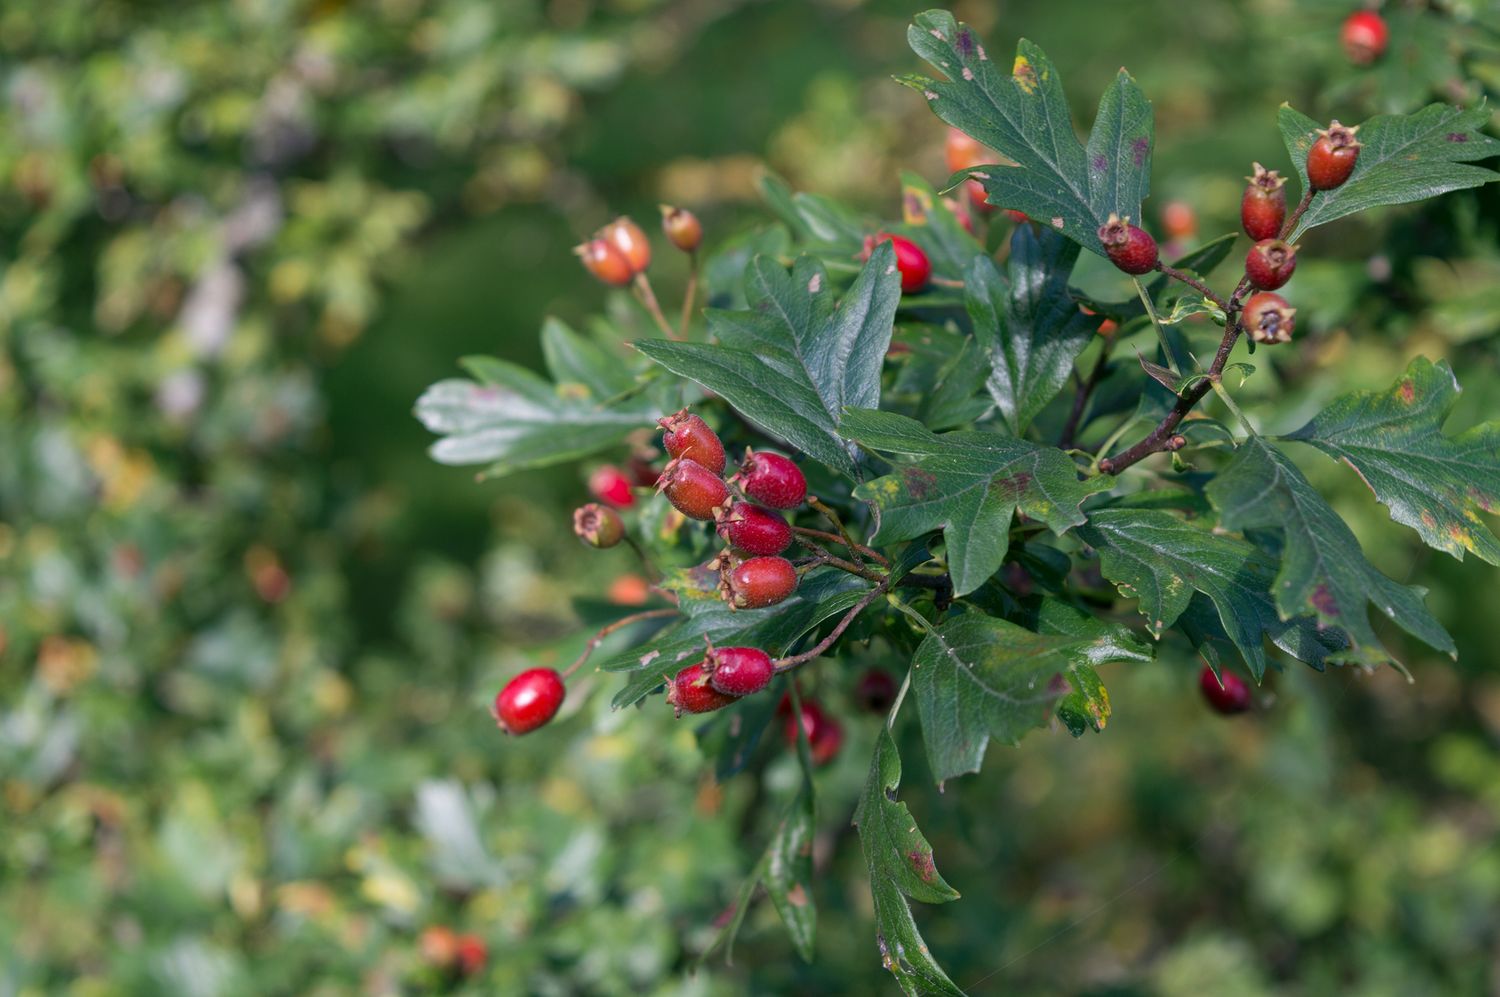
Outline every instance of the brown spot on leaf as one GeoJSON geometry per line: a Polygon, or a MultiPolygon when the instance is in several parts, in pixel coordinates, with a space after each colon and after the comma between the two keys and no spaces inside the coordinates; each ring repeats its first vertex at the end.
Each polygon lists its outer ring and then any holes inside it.
{"type": "Polygon", "coordinates": [[[800,883],[794,885],[786,892],[786,898],[789,904],[795,907],[803,907],[807,905],[808,901],[807,895],[800,883]]]}
{"type": "Polygon", "coordinates": [[[1133,164],[1138,167],[1143,165],[1147,153],[1149,149],[1149,142],[1143,137],[1137,137],[1131,144],[1133,164]]]}
{"type": "Polygon", "coordinates": [[[1430,530],[1438,526],[1435,518],[1430,512],[1423,510],[1420,515],[1420,519],[1424,527],[1430,530]]]}
{"type": "Polygon", "coordinates": [[[1414,404],[1415,399],[1415,389],[1413,381],[1408,378],[1403,378],[1398,389],[1398,395],[1402,403],[1408,405],[1414,404]]]}
{"type": "Polygon", "coordinates": [[[956,40],[956,48],[959,54],[966,59],[974,52],[974,42],[972,34],[967,27],[959,29],[956,40]]]}
{"type": "Polygon", "coordinates": [[[1338,617],[1339,609],[1336,599],[1326,585],[1320,584],[1314,589],[1310,600],[1315,609],[1321,614],[1328,617],[1338,617]]]}
{"type": "Polygon", "coordinates": [[[1022,471],[1008,476],[992,479],[989,489],[990,494],[995,497],[1013,500],[1022,495],[1029,487],[1033,477],[1030,472],[1022,471]]]}
{"type": "Polygon", "coordinates": [[[918,877],[927,883],[933,883],[937,877],[937,873],[933,859],[930,853],[919,849],[914,849],[908,853],[908,859],[911,866],[918,877]]]}
{"type": "Polygon", "coordinates": [[[907,492],[916,500],[924,500],[932,494],[936,486],[936,478],[932,473],[917,467],[909,467],[902,470],[903,483],[907,492]]]}
{"type": "Polygon", "coordinates": [[[1454,133],[1447,133],[1446,140],[1452,143],[1466,143],[1469,139],[1468,135],[1464,133],[1452,132],[1454,133]]]}
{"type": "Polygon", "coordinates": [[[1102,155],[1097,155],[1092,158],[1091,165],[1094,171],[1101,173],[1107,169],[1108,161],[1106,157],[1102,155]]]}

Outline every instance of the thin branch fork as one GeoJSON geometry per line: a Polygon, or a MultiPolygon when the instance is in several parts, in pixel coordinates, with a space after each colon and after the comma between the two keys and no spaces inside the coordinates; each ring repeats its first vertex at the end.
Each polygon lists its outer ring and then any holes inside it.
{"type": "Polygon", "coordinates": [[[794,669],[822,655],[839,639],[857,617],[877,598],[884,594],[888,587],[887,582],[882,582],[871,589],[851,608],[828,635],[815,646],[797,655],[775,660],[773,666],[775,673],[780,674],[794,669]]]}
{"type": "Polygon", "coordinates": [[[624,628],[647,620],[664,618],[679,615],[679,610],[675,608],[660,608],[630,614],[603,627],[590,639],[579,656],[561,675],[565,680],[571,677],[589,658],[607,637],[624,628]]]}

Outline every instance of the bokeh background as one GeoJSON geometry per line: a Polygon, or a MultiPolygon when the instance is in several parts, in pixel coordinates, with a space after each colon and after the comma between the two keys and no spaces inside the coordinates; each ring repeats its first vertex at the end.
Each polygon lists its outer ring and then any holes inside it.
{"type": "MultiPolygon", "coordinates": [[[[846,676],[820,676],[818,695],[846,715],[847,746],[821,777],[818,961],[801,964],[767,903],[752,909],[733,956],[689,972],[767,835],[771,815],[747,778],[712,782],[687,724],[657,708],[612,715],[601,678],[575,687],[558,725],[515,742],[499,736],[485,706],[504,678],[530,663],[570,660],[586,627],[641,596],[626,554],[587,552],[570,537],[568,511],[586,497],[587,465],[486,483],[429,461],[411,403],[461,355],[480,351],[535,365],[543,317],[632,328],[641,317],[583,276],[569,247],[620,211],[651,224],[661,199],[697,210],[714,242],[764,218],[755,183],[764,172],[893,217],[900,167],[943,180],[941,124],[889,75],[918,68],[903,39],[913,6],[879,0],[9,0],[0,6],[0,994],[869,993],[893,989],[877,958],[862,859],[848,825],[874,730],[849,707],[846,676]],[[482,970],[460,979],[429,966],[417,941],[434,924],[479,935],[490,953],[482,970]]],[[[1204,711],[1183,649],[1106,674],[1115,711],[1107,732],[1076,741],[1056,731],[991,751],[984,774],[935,792],[913,741],[904,793],[962,901],[916,912],[928,941],[958,983],[977,993],[1446,995],[1500,992],[1500,592],[1493,567],[1425,551],[1340,469],[1309,466],[1384,571],[1431,586],[1430,604],[1462,648],[1456,663],[1409,646],[1410,685],[1396,672],[1273,675],[1257,715],[1227,722],[1204,711]]],[[[1500,87],[1500,17],[1493,2],[1386,3],[1394,46],[1375,69],[1352,68],[1337,45],[1348,3],[1030,0],[956,5],[1000,52],[1024,33],[1057,62],[1081,122],[1122,63],[1155,101],[1158,137],[1152,211],[1179,200],[1195,211],[1199,242],[1235,228],[1241,179],[1254,159],[1285,168],[1274,112],[1280,102],[1347,121],[1440,99],[1473,103],[1500,87]]],[[[1465,387],[1454,429],[1500,411],[1500,194],[1483,188],[1329,227],[1310,240],[1292,289],[1310,344],[1245,387],[1258,419],[1291,428],[1338,389],[1387,385],[1413,353],[1450,357],[1465,387]]],[[[685,268],[660,248],[655,283],[675,298],[685,268]]],[[[1078,280],[1103,290],[1114,277],[1087,263],[1078,280]]],[[[774,758],[767,782],[792,777],[774,758]]]]}

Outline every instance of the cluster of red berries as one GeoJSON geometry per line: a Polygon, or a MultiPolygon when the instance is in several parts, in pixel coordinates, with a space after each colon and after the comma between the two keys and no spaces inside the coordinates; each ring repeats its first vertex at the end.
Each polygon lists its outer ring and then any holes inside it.
{"type": "MultiPolygon", "coordinates": [[[[645,272],[651,261],[651,247],[643,230],[628,217],[621,216],[601,228],[573,250],[589,273],[602,282],[612,286],[626,286],[645,272]]],[[[690,254],[695,253],[702,240],[703,230],[700,222],[691,211],[667,205],[660,205],[663,232],[678,249],[690,254]]]]}
{"type": "MultiPolygon", "coordinates": [[[[1288,282],[1295,271],[1297,248],[1281,238],[1287,215],[1283,177],[1255,162],[1240,204],[1243,229],[1255,241],[1246,257],[1244,271],[1248,285],[1256,290],[1246,301],[1239,322],[1256,343],[1267,344],[1290,342],[1294,330],[1296,310],[1276,291],[1288,282]]],[[[1319,130],[1318,137],[1309,150],[1306,165],[1310,191],[1327,191],[1341,186],[1353,172],[1361,147],[1355,136],[1357,130],[1332,120],[1328,128],[1319,130]]],[[[1112,213],[1097,234],[1108,258],[1123,272],[1138,276],[1159,268],[1157,241],[1143,229],[1112,213]]]]}

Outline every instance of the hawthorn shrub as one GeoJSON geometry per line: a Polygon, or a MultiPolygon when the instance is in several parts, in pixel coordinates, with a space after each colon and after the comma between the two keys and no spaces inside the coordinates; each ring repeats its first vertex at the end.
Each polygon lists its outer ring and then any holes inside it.
{"type": "MultiPolygon", "coordinates": [[[[1481,516],[1500,509],[1500,422],[1444,431],[1460,385],[1448,364],[1417,357],[1388,390],[1344,393],[1299,425],[1271,407],[1247,409],[1234,397],[1258,367],[1302,350],[1294,272],[1303,235],[1354,214],[1491,182],[1499,143],[1480,132],[1489,113],[1441,104],[1349,125],[1317,121],[1284,104],[1276,114],[1284,146],[1252,165],[1242,209],[1248,252],[1231,232],[1169,262],[1139,220],[1151,186],[1152,104],[1124,69],[1104,92],[1086,142],[1076,137],[1059,73],[1039,47],[1023,39],[1010,66],[946,11],[916,17],[907,40],[937,75],[901,77],[954,132],[944,190],[904,173],[900,219],[875,219],[768,178],[762,190],[779,223],[700,249],[701,226],[680,208],[664,208],[666,242],[692,257],[681,318],[668,317],[650,281],[651,246],[638,225],[623,218],[598,231],[578,251],[595,278],[630,289],[661,335],[634,341],[627,361],[605,328],[586,336],[550,320],[542,338],[551,381],[493,357],[465,358],[469,378],[435,383],[416,404],[441,463],[485,466],[481,478],[613,452],[646,472],[612,503],[618,511],[579,510],[579,536],[593,547],[628,542],[651,581],[657,604],[607,624],[566,671],[544,674],[549,691],[587,665],[622,678],[612,706],[705,714],[698,736],[719,779],[738,773],[764,733],[779,726],[800,757],[801,781],[719,936],[730,943],[758,885],[764,887],[802,957],[813,958],[817,914],[811,852],[820,764],[839,752],[842,728],[800,691],[799,674],[850,668],[871,645],[907,664],[879,706],[884,717],[854,818],[868,868],[880,959],[908,993],[960,993],[918,931],[910,905],[956,900],[900,791],[904,770],[891,729],[915,722],[937,784],[980,770],[989,742],[1012,744],[1037,727],[1102,732],[1112,713],[1103,666],[1149,660],[1168,635],[1198,652],[1205,700],[1220,713],[1255,712],[1270,669],[1401,666],[1370,612],[1450,656],[1456,645],[1424,605],[1423,592],[1374,568],[1351,529],[1288,455],[1297,448],[1340,461],[1432,549],[1500,564],[1500,544],[1481,516]],[[1070,286],[1081,253],[1100,254],[1129,276],[1134,296],[1108,301],[1070,286]],[[1204,275],[1235,253],[1246,253],[1239,282],[1215,288],[1204,275]]],[[[501,712],[540,681],[534,668],[498,693],[501,712]]]]}

